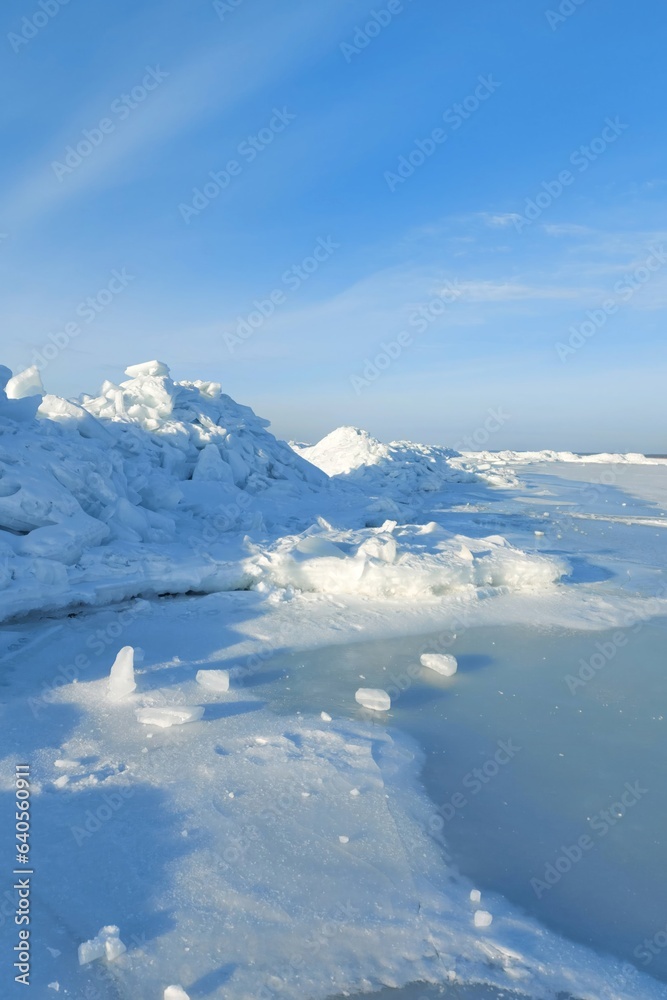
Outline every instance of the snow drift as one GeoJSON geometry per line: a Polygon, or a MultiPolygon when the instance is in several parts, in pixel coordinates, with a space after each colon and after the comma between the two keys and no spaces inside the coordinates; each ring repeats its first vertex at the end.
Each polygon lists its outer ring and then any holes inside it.
{"type": "Polygon", "coordinates": [[[264,525],[262,509],[299,509],[299,497],[323,486],[327,478],[267,431],[268,422],[223,394],[217,382],[172,382],[167,367],[158,361],[127,368],[130,379],[118,385],[106,381],[98,397],[83,396],[78,403],[40,392],[39,378],[32,372],[11,379],[4,368],[5,391],[0,389],[0,618],[35,610],[50,610],[78,603],[97,604],[138,594],[222,589],[248,585],[242,562],[224,545],[233,534],[264,525]]]}
{"type": "Polygon", "coordinates": [[[103,384],[99,395],[69,400],[45,393],[35,368],[14,376],[4,367],[0,374],[0,507],[0,621],[31,612],[107,603],[135,596],[242,589],[262,585],[384,597],[438,595],[455,587],[535,587],[559,579],[564,566],[543,556],[530,556],[499,541],[449,538],[437,525],[399,528],[396,522],[409,520],[427,496],[456,482],[476,480],[454,451],[400,442],[386,446],[355,428],[341,428],[313,448],[295,450],[269,433],[269,423],[223,393],[218,382],[174,382],[165,363],[153,361],[126,368],[127,381],[103,384]],[[335,531],[322,517],[338,523],[335,531]]]}
{"type": "Polygon", "coordinates": [[[440,596],[450,591],[465,588],[506,588],[517,590],[544,587],[559,580],[569,570],[564,561],[553,557],[528,554],[510,545],[501,535],[475,539],[452,534],[434,522],[423,525],[400,525],[388,520],[381,527],[354,531],[336,531],[324,522],[297,536],[283,537],[263,552],[258,552],[253,569],[264,581],[278,586],[334,594],[353,594],[378,598],[406,598],[414,600],[440,596]]]}

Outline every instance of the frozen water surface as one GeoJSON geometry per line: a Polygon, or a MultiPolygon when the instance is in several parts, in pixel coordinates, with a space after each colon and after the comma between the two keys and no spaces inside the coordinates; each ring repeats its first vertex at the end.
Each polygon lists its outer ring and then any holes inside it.
{"type": "MultiPolygon", "coordinates": [[[[356,715],[350,699],[359,675],[390,690],[406,684],[406,691],[393,697],[389,719],[374,725],[397,727],[412,736],[426,752],[422,781],[434,806],[432,833],[444,839],[445,854],[477,885],[500,893],[563,934],[647,969],[646,954],[635,950],[667,925],[665,902],[665,854],[667,847],[666,721],[667,681],[664,655],[667,623],[660,619],[628,633],[625,647],[612,646],[620,631],[580,633],[514,627],[469,629],[452,643],[460,668],[454,679],[441,678],[424,669],[412,680],[409,673],[421,650],[438,639],[427,636],[335,647],[272,661],[271,670],[283,669],[289,681],[258,688],[275,711],[314,713],[323,703],[334,717],[356,715]],[[566,681],[602,647],[617,651],[588,683],[571,691],[566,681]],[[567,870],[550,886],[545,873],[550,863],[567,870]],[[588,837],[586,850],[576,849],[583,835],[588,837]]],[[[650,959],[650,973],[667,981],[667,948],[650,959]]]]}

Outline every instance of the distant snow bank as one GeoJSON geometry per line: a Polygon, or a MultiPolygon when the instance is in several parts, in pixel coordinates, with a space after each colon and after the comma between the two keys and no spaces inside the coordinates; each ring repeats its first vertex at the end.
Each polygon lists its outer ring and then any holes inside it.
{"type": "Polygon", "coordinates": [[[637,453],[616,453],[578,454],[567,451],[556,451],[550,450],[525,452],[505,450],[497,452],[486,451],[461,453],[464,459],[471,462],[478,472],[482,470],[485,463],[497,467],[503,467],[518,465],[546,463],[605,464],[648,465],[666,464],[667,459],[653,458],[637,453]]]}
{"type": "Polygon", "coordinates": [[[566,451],[499,451],[459,452],[439,446],[428,446],[406,441],[383,444],[364,430],[350,426],[341,426],[313,445],[291,443],[297,453],[331,477],[343,477],[380,493],[384,491],[407,496],[424,491],[440,491],[449,483],[481,481],[498,488],[512,488],[519,484],[512,467],[540,463],[557,463],[651,465],[664,464],[667,459],[650,458],[637,453],[603,453],[591,455],[581,455],[566,451]]]}
{"type": "MultiPolygon", "coordinates": [[[[384,444],[364,430],[350,426],[343,426],[333,431],[313,446],[291,444],[297,453],[331,477],[344,476],[369,490],[407,497],[417,492],[433,492],[441,490],[453,482],[475,482],[479,477],[465,465],[461,453],[445,447],[420,445],[406,440],[384,444]]],[[[497,476],[497,485],[509,485],[509,481],[497,476]]]]}
{"type": "Polygon", "coordinates": [[[527,554],[500,541],[457,538],[437,526],[407,526],[411,519],[421,520],[426,497],[462,482],[508,487],[516,481],[491,458],[474,463],[451,449],[400,442],[384,445],[363,430],[341,427],[314,446],[289,446],[268,432],[269,423],[221,392],[220,384],[206,380],[174,382],[165,363],[155,360],[126,368],[126,382],[104,382],[99,395],[69,400],[46,393],[36,367],[15,375],[0,365],[0,621],[34,611],[53,611],[77,605],[100,605],[139,595],[285,587],[334,593],[416,598],[458,587],[539,587],[557,580],[566,570],[560,561],[527,554]]]}

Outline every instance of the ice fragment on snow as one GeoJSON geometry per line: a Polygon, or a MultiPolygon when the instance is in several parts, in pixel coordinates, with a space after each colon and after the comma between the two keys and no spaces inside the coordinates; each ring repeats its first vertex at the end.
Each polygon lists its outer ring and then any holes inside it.
{"type": "Polygon", "coordinates": [[[201,719],[204,713],[204,708],[200,706],[189,706],[182,705],[178,706],[150,707],[136,710],[136,717],[139,722],[148,725],[153,725],[165,728],[197,721],[201,719]]]}
{"type": "Polygon", "coordinates": [[[328,722],[332,721],[332,717],[326,712],[322,711],[320,716],[323,721],[328,722]]]}
{"type": "Polygon", "coordinates": [[[480,890],[472,889],[469,897],[472,902],[480,902],[481,898],[481,894],[480,890]]]}
{"type": "Polygon", "coordinates": [[[230,682],[229,672],[225,670],[212,669],[206,670],[199,670],[196,675],[196,682],[203,688],[209,691],[218,692],[226,692],[229,690],[230,682]]]}
{"type": "Polygon", "coordinates": [[[124,373],[131,378],[136,378],[144,376],[152,376],[165,377],[169,375],[170,371],[169,367],[165,364],[157,360],[153,360],[147,362],[135,364],[127,367],[124,373]]]}
{"type": "Polygon", "coordinates": [[[356,691],[355,698],[358,704],[365,708],[376,711],[386,711],[390,709],[391,705],[391,700],[389,694],[385,691],[381,689],[360,688],[356,691]]]}
{"type": "Polygon", "coordinates": [[[134,650],[132,646],[123,646],[117,655],[110,672],[108,689],[110,697],[115,700],[120,700],[136,690],[136,683],[134,677],[134,650]]]}
{"type": "Polygon", "coordinates": [[[164,992],[163,1000],[189,1000],[189,996],[180,985],[173,985],[167,987],[164,992]]]}
{"type": "Polygon", "coordinates": [[[114,925],[109,925],[102,928],[95,937],[79,945],[78,952],[79,964],[83,965],[104,957],[109,961],[113,961],[126,951],[126,947],[120,940],[118,927],[114,925]]]}
{"type": "Polygon", "coordinates": [[[475,927],[482,928],[488,927],[492,923],[493,917],[488,911],[482,910],[477,910],[474,915],[474,923],[475,927]]]}
{"type": "Polygon", "coordinates": [[[341,844],[345,844],[349,843],[349,837],[345,835],[340,835],[338,839],[341,844]]]}
{"type": "Polygon", "coordinates": [[[423,653],[420,658],[420,661],[423,666],[447,677],[452,676],[457,672],[458,666],[456,658],[449,654],[423,653]]]}
{"type": "Polygon", "coordinates": [[[31,366],[8,380],[5,387],[6,395],[8,399],[21,399],[29,396],[44,395],[44,389],[38,367],[36,366],[31,366]]]}

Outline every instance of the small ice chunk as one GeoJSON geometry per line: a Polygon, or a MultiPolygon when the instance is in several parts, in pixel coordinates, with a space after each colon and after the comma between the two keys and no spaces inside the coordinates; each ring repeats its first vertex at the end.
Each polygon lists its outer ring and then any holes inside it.
{"type": "Polygon", "coordinates": [[[423,653],[420,658],[420,661],[423,666],[447,677],[453,676],[457,672],[458,666],[456,658],[449,654],[423,653]]]}
{"type": "Polygon", "coordinates": [[[134,677],[134,650],[132,646],[124,646],[118,653],[110,671],[108,688],[110,697],[114,700],[121,700],[131,693],[136,689],[136,683],[134,677]]]}
{"type": "Polygon", "coordinates": [[[53,982],[48,984],[48,988],[54,990],[55,992],[59,992],[60,988],[59,982],[55,981],[53,982]]]}
{"type": "Polygon", "coordinates": [[[332,721],[332,717],[326,712],[322,711],[320,716],[322,720],[326,722],[330,722],[332,721]]]}
{"type": "Polygon", "coordinates": [[[200,706],[192,706],[180,705],[176,706],[148,707],[136,710],[136,719],[142,724],[158,726],[162,728],[166,728],[176,725],[181,725],[200,720],[204,713],[204,708],[200,706]]]}
{"type": "Polygon", "coordinates": [[[355,700],[363,707],[375,711],[388,711],[391,706],[391,700],[389,694],[385,691],[381,689],[361,688],[355,692],[355,700]]]}
{"type": "Polygon", "coordinates": [[[59,788],[61,788],[68,784],[70,778],[66,775],[61,775],[54,781],[54,785],[59,788]]]}
{"type": "Polygon", "coordinates": [[[79,945],[78,950],[78,959],[80,965],[84,965],[101,958],[105,956],[105,943],[98,937],[96,937],[79,945]]]}
{"type": "Polygon", "coordinates": [[[229,691],[230,681],[229,671],[217,669],[206,669],[204,670],[199,670],[196,675],[196,682],[203,688],[209,691],[221,693],[229,691]]]}
{"type": "Polygon", "coordinates": [[[477,910],[474,915],[474,923],[475,927],[482,928],[489,927],[493,919],[492,914],[485,910],[477,910]]]}
{"type": "Polygon", "coordinates": [[[356,797],[360,795],[360,792],[358,788],[352,788],[349,793],[351,796],[356,797]]]}
{"type": "Polygon", "coordinates": [[[349,837],[345,835],[340,835],[338,839],[341,844],[345,844],[349,843],[349,837]]]}
{"type": "Polygon", "coordinates": [[[472,889],[469,897],[471,901],[476,903],[481,901],[481,894],[480,890],[472,889]]]}
{"type": "Polygon", "coordinates": [[[130,378],[135,378],[145,376],[153,376],[164,377],[169,376],[170,370],[167,365],[157,360],[152,360],[147,362],[135,364],[127,367],[124,373],[130,378]]]}
{"type": "Polygon", "coordinates": [[[126,951],[126,947],[120,939],[118,926],[109,925],[102,928],[94,938],[79,945],[78,952],[79,965],[83,965],[104,957],[109,961],[113,961],[126,951]]]}
{"type": "Polygon", "coordinates": [[[8,399],[21,399],[29,396],[44,395],[44,389],[39,370],[37,366],[32,366],[10,378],[7,382],[5,388],[6,395],[8,399]]]}
{"type": "Polygon", "coordinates": [[[173,985],[167,987],[164,991],[163,1000],[189,1000],[189,996],[180,985],[173,985]]]}

